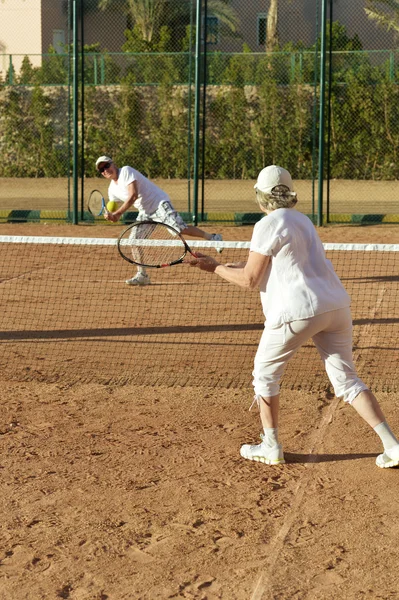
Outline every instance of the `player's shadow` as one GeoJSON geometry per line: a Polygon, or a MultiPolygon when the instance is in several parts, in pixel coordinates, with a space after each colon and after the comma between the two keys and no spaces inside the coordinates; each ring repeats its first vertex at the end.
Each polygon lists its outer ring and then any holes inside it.
{"type": "Polygon", "coordinates": [[[349,276],[349,277],[342,276],[340,281],[354,281],[357,283],[362,283],[385,282],[394,282],[399,281],[399,275],[377,275],[375,276],[365,276],[353,277],[349,276]]]}
{"type": "Polygon", "coordinates": [[[284,456],[287,463],[313,463],[333,462],[349,460],[354,460],[376,458],[379,453],[362,453],[330,454],[322,454],[318,453],[314,454],[305,454],[284,452],[284,456]]]}

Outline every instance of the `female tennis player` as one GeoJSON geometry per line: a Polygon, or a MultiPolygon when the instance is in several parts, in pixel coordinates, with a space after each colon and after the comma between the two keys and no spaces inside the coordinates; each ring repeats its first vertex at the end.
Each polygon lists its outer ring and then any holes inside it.
{"type": "MultiPolygon", "coordinates": [[[[104,177],[110,181],[108,192],[109,199],[118,202],[123,202],[116,211],[104,213],[104,218],[116,223],[133,204],[138,211],[137,221],[157,221],[169,225],[180,232],[185,236],[189,236],[216,241],[222,241],[222,235],[208,233],[195,226],[186,224],[179,213],[175,210],[168,195],[136,169],[129,166],[118,167],[109,156],[100,156],[96,162],[96,168],[104,177]]],[[[126,284],[136,286],[145,286],[151,283],[145,267],[139,266],[136,276],[126,280],[126,284]]],[[[137,234],[137,228],[131,230],[137,234]]]]}
{"type": "Polygon", "coordinates": [[[193,266],[215,274],[230,282],[249,289],[259,288],[266,323],[255,358],[253,371],[254,399],[259,408],[263,431],[260,445],[245,444],[241,448],[241,457],[272,465],[285,463],[282,447],[278,439],[279,393],[281,376],[288,362],[299,348],[311,337],[324,363],[326,371],[337,397],[352,405],[359,414],[374,430],[381,439],[384,450],[377,458],[376,465],[383,468],[399,466],[399,442],[391,430],[374,395],[357,375],[352,356],[352,322],[349,297],[326,255],[320,239],[309,218],[294,209],[297,201],[289,171],[271,164],[260,172],[255,186],[257,202],[265,215],[254,227],[247,263],[233,265],[222,265],[212,258],[200,254],[186,260],[193,266]]]}

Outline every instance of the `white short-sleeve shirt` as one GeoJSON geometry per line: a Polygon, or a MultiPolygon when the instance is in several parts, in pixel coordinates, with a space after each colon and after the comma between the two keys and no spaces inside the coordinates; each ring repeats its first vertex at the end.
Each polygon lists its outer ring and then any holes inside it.
{"type": "Polygon", "coordinates": [[[263,311],[269,326],[273,328],[292,321],[304,319],[326,312],[350,306],[350,298],[334,270],[330,261],[326,258],[324,248],[313,224],[307,216],[293,209],[276,209],[255,224],[250,247],[251,251],[270,256],[271,260],[260,288],[263,311]]]}
{"type": "Polygon", "coordinates": [[[110,200],[125,202],[129,197],[127,186],[134,181],[137,183],[138,197],[134,204],[138,211],[142,211],[149,215],[153,213],[157,210],[160,203],[164,201],[170,201],[169,196],[160,188],[153,183],[137,170],[129,166],[123,166],[119,171],[117,182],[111,180],[108,191],[108,195],[110,200]]]}

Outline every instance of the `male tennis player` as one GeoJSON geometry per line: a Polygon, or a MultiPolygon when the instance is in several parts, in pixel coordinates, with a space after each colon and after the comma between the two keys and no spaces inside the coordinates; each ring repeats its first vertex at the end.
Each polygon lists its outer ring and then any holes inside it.
{"type": "MultiPolygon", "coordinates": [[[[195,226],[186,224],[179,213],[175,210],[168,195],[136,169],[129,166],[118,167],[109,156],[100,156],[96,162],[96,168],[110,183],[108,191],[109,200],[124,202],[116,211],[104,213],[105,219],[115,222],[119,221],[123,214],[133,206],[138,210],[137,222],[150,220],[162,222],[174,228],[186,236],[196,237],[214,241],[222,241],[222,235],[208,233],[195,226]]],[[[126,280],[126,284],[136,286],[145,286],[151,283],[145,267],[139,267],[136,275],[130,279],[126,280]]]]}
{"type": "Polygon", "coordinates": [[[374,430],[382,441],[384,452],[377,457],[376,463],[380,468],[399,466],[399,442],[390,429],[375,396],[357,375],[352,356],[352,321],[350,309],[350,298],[326,256],[320,239],[309,218],[294,209],[297,199],[289,172],[273,164],[260,171],[255,187],[257,202],[265,215],[254,227],[247,263],[227,266],[220,264],[213,258],[201,255],[186,260],[192,265],[209,272],[215,273],[227,281],[249,289],[259,288],[266,322],[255,358],[253,371],[254,399],[259,408],[263,430],[261,445],[242,445],[240,453],[243,458],[273,465],[285,462],[282,447],[278,440],[278,425],[280,380],[286,365],[296,352],[308,339],[312,338],[321,357],[336,395],[353,406],[359,414],[374,430]]]}

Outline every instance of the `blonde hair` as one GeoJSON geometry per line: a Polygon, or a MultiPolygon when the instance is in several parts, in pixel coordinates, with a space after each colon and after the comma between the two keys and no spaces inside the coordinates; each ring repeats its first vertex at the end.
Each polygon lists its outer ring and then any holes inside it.
{"type": "Polygon", "coordinates": [[[260,208],[269,211],[275,210],[279,208],[291,208],[297,204],[297,195],[295,192],[291,192],[287,186],[283,185],[279,185],[274,187],[271,192],[263,192],[257,188],[255,188],[256,192],[256,198],[260,208]]]}

